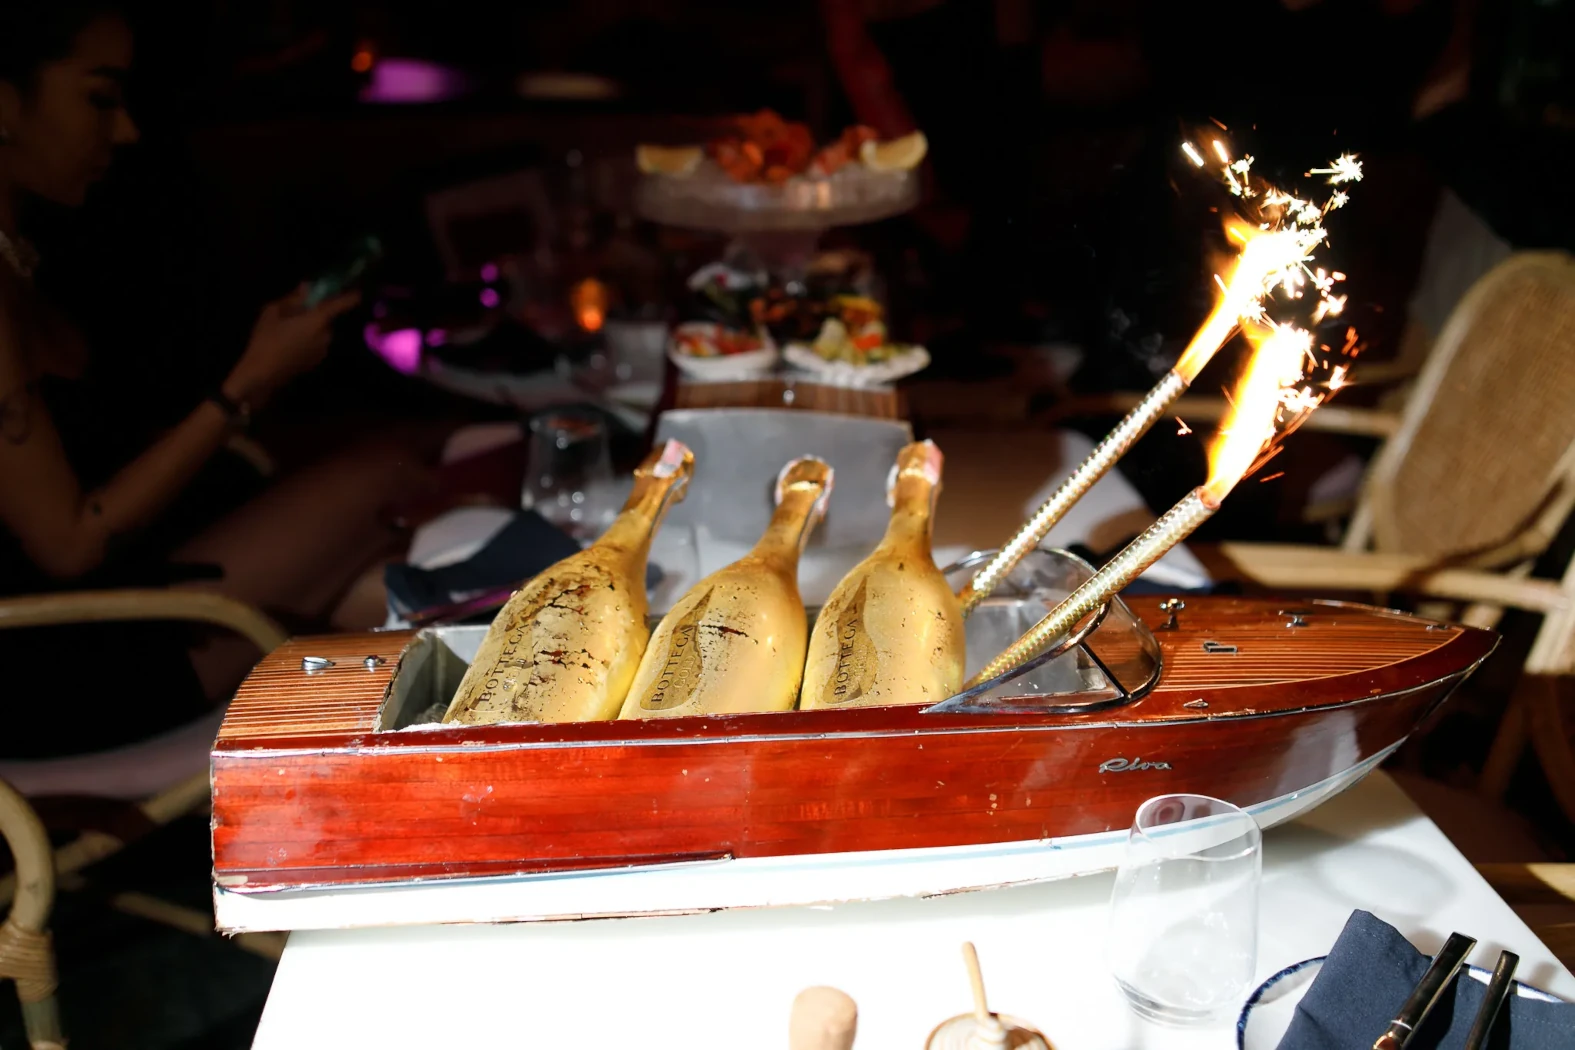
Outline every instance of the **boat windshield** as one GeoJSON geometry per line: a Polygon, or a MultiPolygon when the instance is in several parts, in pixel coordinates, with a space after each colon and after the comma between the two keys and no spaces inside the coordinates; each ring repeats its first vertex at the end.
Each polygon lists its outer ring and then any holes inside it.
{"type": "MultiPolygon", "coordinates": [[[[1161,664],[1160,649],[1151,631],[1118,597],[1079,624],[1078,629],[1020,669],[984,683],[930,708],[928,712],[1011,712],[1082,713],[1135,702],[1158,680],[1161,664]]],[[[1031,550],[991,596],[977,606],[967,621],[967,672],[970,676],[1022,635],[1096,571],[1084,560],[1063,550],[1031,550]]],[[[993,551],[971,555],[945,570],[949,580],[958,588],[985,564],[993,551]]]]}

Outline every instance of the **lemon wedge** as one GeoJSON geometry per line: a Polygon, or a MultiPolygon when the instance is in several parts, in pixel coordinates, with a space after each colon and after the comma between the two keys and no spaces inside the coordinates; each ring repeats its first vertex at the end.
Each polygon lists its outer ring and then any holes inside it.
{"type": "Polygon", "coordinates": [[[924,159],[928,148],[927,139],[922,132],[917,131],[887,142],[865,141],[860,148],[860,159],[867,168],[876,171],[904,171],[913,169],[924,159]]]}
{"type": "Polygon", "coordinates": [[[677,147],[667,147],[651,145],[639,145],[636,151],[637,166],[642,173],[650,175],[658,174],[676,177],[685,177],[694,173],[702,159],[703,151],[699,146],[677,147]]]}

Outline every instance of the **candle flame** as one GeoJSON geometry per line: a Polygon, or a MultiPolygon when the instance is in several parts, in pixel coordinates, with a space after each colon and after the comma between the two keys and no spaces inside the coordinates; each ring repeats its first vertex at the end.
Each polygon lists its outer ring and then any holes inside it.
{"type": "Polygon", "coordinates": [[[570,293],[570,304],[576,321],[584,331],[593,333],[601,330],[605,321],[608,298],[608,291],[605,285],[594,278],[587,278],[574,285],[570,293]]]}
{"type": "Polygon", "coordinates": [[[1204,499],[1216,507],[1240,479],[1250,471],[1262,450],[1276,438],[1285,395],[1303,379],[1303,364],[1311,344],[1311,334],[1290,326],[1263,327],[1254,325],[1245,330],[1254,350],[1209,455],[1210,473],[1204,488],[1204,499]]]}

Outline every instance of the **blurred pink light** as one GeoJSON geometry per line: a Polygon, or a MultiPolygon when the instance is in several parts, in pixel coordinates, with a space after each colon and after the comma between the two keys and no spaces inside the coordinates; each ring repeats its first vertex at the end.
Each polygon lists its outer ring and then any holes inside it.
{"type": "Polygon", "coordinates": [[[482,305],[489,309],[497,307],[501,300],[498,292],[492,288],[487,288],[482,290],[479,297],[482,305]]]}
{"type": "Polygon", "coordinates": [[[447,340],[447,334],[446,330],[439,328],[435,328],[428,331],[426,337],[426,345],[432,347],[439,347],[444,345],[447,340]]]}
{"type": "Polygon", "coordinates": [[[480,276],[483,282],[490,283],[496,281],[499,275],[499,267],[494,263],[486,263],[480,269],[480,276]]]}
{"type": "Polygon", "coordinates": [[[366,345],[380,356],[396,371],[409,375],[419,372],[422,359],[422,334],[418,329],[408,328],[385,332],[380,331],[376,325],[368,325],[363,332],[366,345]]]}
{"type": "Polygon", "coordinates": [[[359,97],[363,103],[427,103],[449,100],[464,94],[469,85],[466,77],[458,70],[432,62],[412,58],[389,57],[378,60],[372,68],[369,82],[361,89],[359,97]]]}

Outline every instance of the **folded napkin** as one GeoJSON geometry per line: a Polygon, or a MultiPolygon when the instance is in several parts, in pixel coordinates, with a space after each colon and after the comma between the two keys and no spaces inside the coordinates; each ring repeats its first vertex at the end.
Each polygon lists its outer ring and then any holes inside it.
{"type": "MultiPolygon", "coordinates": [[[[532,510],[519,512],[469,559],[429,570],[406,564],[391,564],[385,567],[385,586],[395,612],[402,616],[466,601],[479,595],[520,585],[560,560],[582,549],[577,541],[532,510]]],[[[647,587],[660,578],[660,570],[654,565],[647,566],[647,587]]],[[[480,610],[480,622],[491,621],[492,610],[480,610]]]]}
{"type": "MultiPolygon", "coordinates": [[[[1297,1009],[1278,1050],[1369,1050],[1400,1009],[1432,961],[1410,944],[1396,929],[1366,911],[1355,910],[1297,1009]]],[[[1575,1005],[1512,995],[1506,1002],[1489,1037],[1489,1046],[1501,1050],[1550,1050],[1575,1047],[1575,1005]]],[[[1486,985],[1462,973],[1450,986],[1411,1041],[1407,1050],[1459,1050],[1485,996],[1486,985]]]]}

